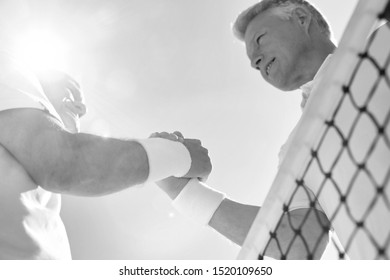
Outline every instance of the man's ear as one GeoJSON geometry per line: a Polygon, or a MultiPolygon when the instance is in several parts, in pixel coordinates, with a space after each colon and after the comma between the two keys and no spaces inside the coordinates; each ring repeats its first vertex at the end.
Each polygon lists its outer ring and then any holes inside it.
{"type": "Polygon", "coordinates": [[[293,15],[301,27],[303,27],[306,32],[309,33],[309,29],[312,18],[312,16],[310,12],[305,9],[301,7],[296,7],[293,11],[293,15]]]}

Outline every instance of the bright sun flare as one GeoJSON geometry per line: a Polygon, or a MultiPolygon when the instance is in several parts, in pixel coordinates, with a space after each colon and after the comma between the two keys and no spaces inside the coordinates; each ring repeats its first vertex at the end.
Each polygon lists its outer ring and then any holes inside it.
{"type": "Polygon", "coordinates": [[[15,55],[27,65],[35,70],[42,70],[51,68],[62,69],[66,67],[67,44],[59,37],[56,34],[46,30],[33,30],[20,36],[15,47],[15,55]]]}

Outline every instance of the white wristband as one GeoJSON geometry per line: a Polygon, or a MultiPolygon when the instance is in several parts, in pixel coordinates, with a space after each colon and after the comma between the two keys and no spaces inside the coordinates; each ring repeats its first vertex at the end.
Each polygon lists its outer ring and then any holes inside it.
{"type": "Polygon", "coordinates": [[[215,212],[225,197],[226,195],[211,188],[197,179],[193,177],[187,184],[175,199],[172,204],[174,208],[182,214],[191,218],[198,223],[203,225],[207,225],[215,212]]]}
{"type": "Polygon", "coordinates": [[[173,141],[167,139],[159,138],[147,138],[149,139],[137,140],[144,148],[146,152],[148,157],[149,167],[149,175],[147,181],[152,181],[154,182],[171,176],[182,177],[187,174],[191,167],[191,163],[192,163],[190,154],[187,148],[181,142],[173,141]]]}

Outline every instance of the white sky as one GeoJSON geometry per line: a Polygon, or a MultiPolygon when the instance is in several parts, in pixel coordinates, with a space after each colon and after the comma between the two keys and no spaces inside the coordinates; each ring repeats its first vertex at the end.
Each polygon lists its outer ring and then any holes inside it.
{"type": "MultiPolygon", "coordinates": [[[[67,62],[61,66],[81,83],[90,111],[82,122],[82,131],[113,137],[144,138],[156,131],[181,131],[186,137],[199,138],[209,150],[213,165],[213,171],[209,178],[208,184],[240,202],[261,205],[276,173],[278,151],[300,116],[300,92],[283,93],[266,84],[257,73],[250,68],[243,45],[234,38],[231,31],[231,24],[239,12],[255,2],[244,0],[109,0],[0,0],[0,38],[4,48],[12,49],[14,43],[34,29],[46,28],[65,41],[68,49],[67,62]]],[[[153,183],[108,196],[97,198],[63,196],[62,216],[68,232],[74,259],[235,259],[240,248],[208,228],[202,228],[176,213],[170,205],[170,200],[153,183]]],[[[331,24],[335,37],[338,41],[358,0],[315,0],[310,1],[323,12],[331,24]]]]}

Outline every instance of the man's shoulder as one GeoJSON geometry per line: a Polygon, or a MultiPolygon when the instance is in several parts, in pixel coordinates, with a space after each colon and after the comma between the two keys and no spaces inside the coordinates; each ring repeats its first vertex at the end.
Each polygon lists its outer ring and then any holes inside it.
{"type": "Polygon", "coordinates": [[[20,90],[15,88],[11,88],[10,86],[0,83],[0,111],[6,110],[10,109],[25,108],[46,109],[43,105],[44,100],[38,96],[20,90]]]}

